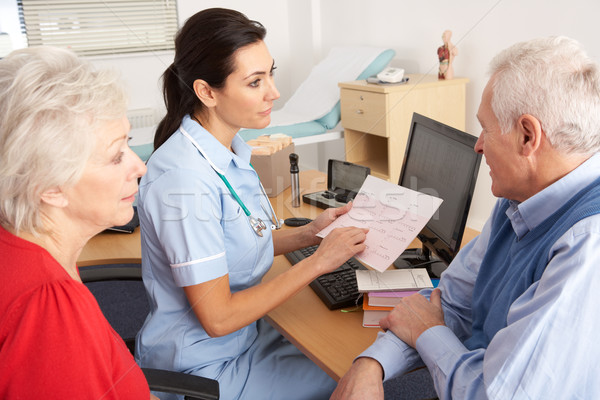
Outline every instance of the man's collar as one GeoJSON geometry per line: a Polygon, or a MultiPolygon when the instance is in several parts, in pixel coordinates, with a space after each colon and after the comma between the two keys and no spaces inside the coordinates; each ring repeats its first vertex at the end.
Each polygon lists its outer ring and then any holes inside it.
{"type": "Polygon", "coordinates": [[[600,154],[595,154],[579,166],[565,176],[521,203],[510,200],[510,205],[507,214],[516,233],[519,238],[523,237],[526,233],[532,230],[561,207],[574,195],[594,180],[600,176],[600,154]]]}

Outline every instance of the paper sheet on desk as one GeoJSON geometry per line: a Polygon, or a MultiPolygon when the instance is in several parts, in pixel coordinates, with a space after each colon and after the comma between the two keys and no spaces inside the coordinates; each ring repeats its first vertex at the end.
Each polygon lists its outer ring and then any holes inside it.
{"type": "Polygon", "coordinates": [[[355,256],[358,260],[380,272],[388,268],[392,263],[408,246],[431,218],[442,203],[442,199],[403,187],[372,176],[368,176],[354,200],[352,209],[346,214],[341,216],[326,228],[316,235],[326,237],[334,228],[352,226],[370,229],[365,242],[366,249],[355,256]]]}

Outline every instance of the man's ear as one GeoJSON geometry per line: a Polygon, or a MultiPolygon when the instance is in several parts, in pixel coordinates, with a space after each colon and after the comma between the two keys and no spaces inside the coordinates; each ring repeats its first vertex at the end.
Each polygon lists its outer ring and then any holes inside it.
{"type": "Polygon", "coordinates": [[[519,135],[519,144],[521,148],[521,151],[524,156],[530,156],[541,146],[544,136],[540,121],[530,114],[524,114],[519,117],[517,124],[517,128],[519,135]]]}
{"type": "Polygon", "coordinates": [[[198,79],[193,82],[193,88],[196,95],[199,99],[206,107],[210,108],[215,106],[216,100],[214,95],[214,91],[207,82],[201,79],[198,79]]]}
{"type": "Polygon", "coordinates": [[[67,206],[69,202],[65,194],[59,187],[58,187],[48,189],[42,193],[41,197],[41,201],[51,206],[59,208],[63,208],[67,206]]]}

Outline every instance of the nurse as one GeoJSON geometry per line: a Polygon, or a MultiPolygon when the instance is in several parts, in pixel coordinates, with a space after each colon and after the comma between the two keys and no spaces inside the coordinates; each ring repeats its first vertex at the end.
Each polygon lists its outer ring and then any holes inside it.
{"type": "Polygon", "coordinates": [[[351,206],[325,211],[311,223],[301,228],[273,232],[269,229],[274,216],[256,173],[250,164],[250,148],[237,133],[240,128],[263,128],[269,124],[273,101],[280,97],[273,80],[274,62],[264,42],[266,32],[263,26],[236,11],[216,8],[202,11],[188,19],[177,35],[175,61],[163,74],[163,90],[167,113],[157,128],[154,152],[148,162],[148,172],[141,182],[138,207],[141,225],[143,277],[152,309],[138,336],[136,354],[140,366],[165,368],[218,379],[223,399],[328,399],[336,383],[261,318],[291,297],[318,276],[333,270],[363,248],[366,231],[356,228],[337,229],[322,241],[316,253],[267,283],[260,282],[272,264],[274,256],[321,242],[315,235],[351,206]]]}

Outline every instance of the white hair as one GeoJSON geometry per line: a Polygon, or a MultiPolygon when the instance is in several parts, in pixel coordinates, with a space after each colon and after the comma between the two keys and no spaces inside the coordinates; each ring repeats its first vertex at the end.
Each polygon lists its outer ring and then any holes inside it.
{"type": "Polygon", "coordinates": [[[106,121],[119,118],[125,115],[127,105],[126,94],[116,73],[109,71],[97,71],[88,63],[67,50],[46,46],[15,50],[0,61],[0,224],[17,232],[21,230],[34,233],[42,226],[39,210],[42,192],[55,187],[63,188],[75,184],[80,178],[85,165],[95,147],[98,126],[106,121]]]}
{"type": "Polygon", "coordinates": [[[577,41],[564,37],[549,37],[518,43],[499,53],[492,61],[490,66],[493,83],[492,108],[499,122],[501,130],[506,133],[512,129],[521,115],[530,114],[538,119],[551,145],[557,150],[567,154],[592,154],[600,150],[600,74],[598,64],[588,57],[581,46],[577,41]]]}

